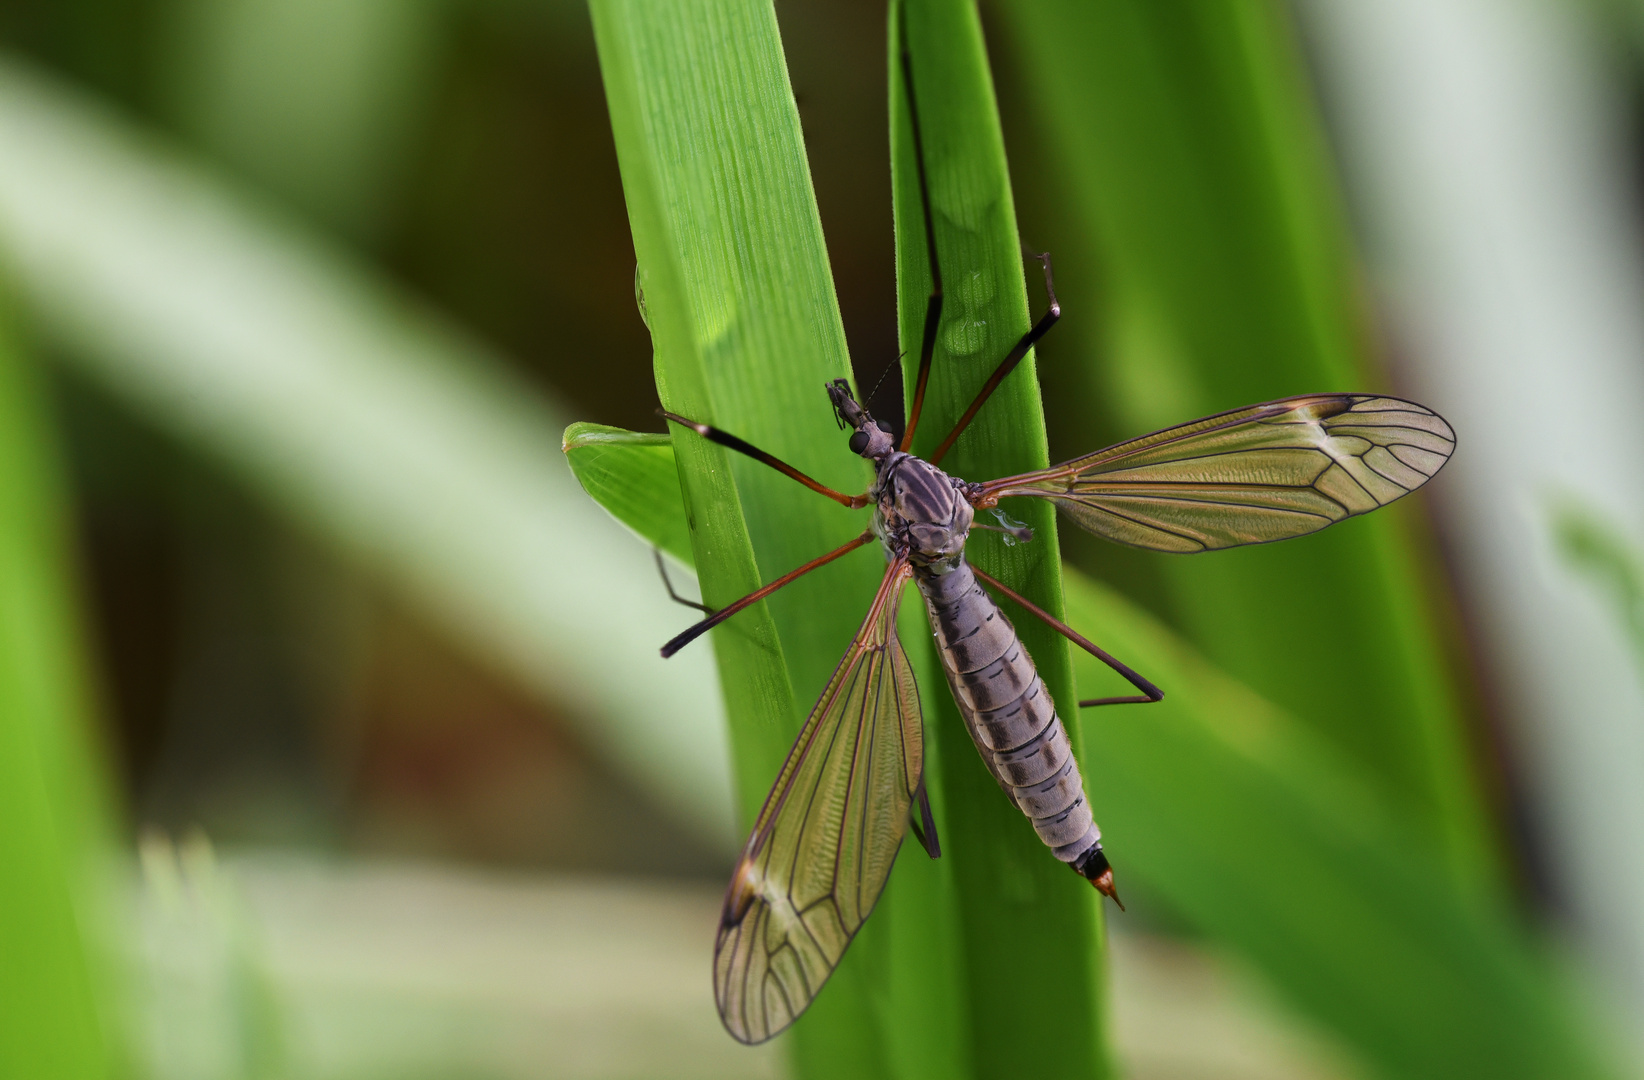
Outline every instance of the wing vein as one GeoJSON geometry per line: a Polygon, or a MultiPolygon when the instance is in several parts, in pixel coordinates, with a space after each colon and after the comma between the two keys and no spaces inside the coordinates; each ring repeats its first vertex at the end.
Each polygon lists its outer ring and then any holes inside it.
{"type": "Polygon", "coordinates": [[[895,619],[911,569],[904,554],[893,559],[862,625],[796,739],[761,810],[727,892],[715,952],[715,988],[720,1014],[731,1034],[743,1042],[759,1042],[779,1032],[807,1007],[880,897],[900,845],[922,761],[917,688],[896,638],[895,619]],[[897,723],[901,730],[891,739],[886,723],[897,723]]]}
{"type": "Polygon", "coordinates": [[[1122,544],[1155,550],[1189,552],[1242,546],[1304,535],[1387,504],[1420,487],[1440,469],[1455,449],[1454,429],[1438,415],[1417,404],[1378,395],[1333,394],[1291,398],[1232,411],[1160,431],[1040,471],[983,483],[976,505],[986,509],[1007,495],[1048,498],[1086,530],[1122,544]]]}

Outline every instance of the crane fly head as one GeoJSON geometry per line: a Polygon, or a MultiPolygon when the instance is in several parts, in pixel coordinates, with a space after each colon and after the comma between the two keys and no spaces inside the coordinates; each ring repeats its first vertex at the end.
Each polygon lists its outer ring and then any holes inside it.
{"type": "Polygon", "coordinates": [[[841,427],[848,426],[854,429],[849,442],[851,452],[880,463],[896,449],[894,439],[875,421],[864,407],[856,401],[846,380],[839,379],[827,384],[826,389],[841,427]]]}

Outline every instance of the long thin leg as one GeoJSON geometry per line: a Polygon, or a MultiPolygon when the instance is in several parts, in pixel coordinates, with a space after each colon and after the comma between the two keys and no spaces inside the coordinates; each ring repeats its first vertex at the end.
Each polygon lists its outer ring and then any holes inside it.
{"type": "Polygon", "coordinates": [[[675,602],[684,606],[690,607],[709,615],[714,614],[714,609],[704,604],[690,600],[677,594],[672,585],[667,573],[661,550],[654,546],[653,550],[658,570],[670,598],[675,602]]]}
{"type": "Polygon", "coordinates": [[[1162,700],[1163,692],[1152,683],[1056,618],[1021,595],[972,565],[972,570],[976,577],[992,588],[1011,599],[1061,633],[1074,643],[1102,661],[1142,692],[1142,696],[1107,698],[1080,701],[1080,707],[1132,703],[1150,703],[1162,700]]]}
{"type": "Polygon", "coordinates": [[[910,50],[908,44],[906,6],[904,2],[898,7],[901,64],[915,157],[932,291],[928,297],[914,394],[899,450],[909,452],[923,407],[944,300],[942,281],[936,246],[921,132],[915,94],[910,50]]]}
{"type": "Polygon", "coordinates": [[[661,649],[662,658],[668,658],[710,629],[801,576],[842,556],[874,539],[874,535],[870,529],[846,544],[805,564],[703,619],[669,641],[661,649]]]}
{"type": "Polygon", "coordinates": [[[666,410],[659,409],[658,414],[695,432],[711,441],[737,451],[777,470],[815,491],[849,508],[854,509],[866,506],[869,500],[867,495],[849,496],[828,487],[799,470],[770,454],[755,447],[738,437],[710,425],[694,421],[666,410]]]}
{"type": "Polygon", "coordinates": [[[995,370],[959,421],[929,458],[930,464],[937,464],[967,427],[985,402],[1003,381],[1018,365],[1035,343],[1042,338],[1060,318],[1061,310],[1055,294],[1049,252],[1032,256],[1042,262],[1049,304],[1045,315],[1027,331],[995,370]]]}

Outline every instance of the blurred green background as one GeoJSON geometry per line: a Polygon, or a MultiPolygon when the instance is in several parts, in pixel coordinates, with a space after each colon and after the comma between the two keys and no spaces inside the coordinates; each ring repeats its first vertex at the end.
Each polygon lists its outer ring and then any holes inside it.
{"type": "MultiPolygon", "coordinates": [[[[658,432],[651,338],[636,301],[632,149],[619,166],[610,110],[654,74],[599,67],[659,16],[644,3],[594,5],[557,0],[64,0],[0,4],[0,996],[0,1076],[342,1078],[1000,1075],[978,997],[945,1012],[954,1032],[874,1035],[849,1062],[825,1046],[839,1027],[749,1051],[718,1029],[707,970],[719,893],[739,839],[727,708],[741,768],[785,739],[783,723],[752,737],[704,645],[663,664],[654,650],[691,618],[664,595],[648,545],[601,510],[568,469],[560,433],[574,419],[658,432]]],[[[1265,397],[1350,388],[1405,393],[1444,414],[1460,433],[1458,455],[1421,497],[1310,539],[1184,560],[1121,551],[1063,528],[1068,620],[1167,689],[1165,705],[1083,718],[1085,775],[1130,907],[1074,966],[1107,973],[1089,1038],[1116,1076],[1167,1078],[1636,1075],[1644,1044],[1644,342],[1643,11],[1626,2],[1409,0],[1025,0],[980,7],[1022,242],[1053,253],[1065,317],[1037,354],[1051,459],[1265,397]]],[[[744,116],[796,117],[803,148],[752,139],[759,160],[809,170],[845,343],[865,390],[903,350],[918,272],[898,277],[883,5],[782,0],[771,35],[740,40],[722,27],[768,23],[769,7],[723,0],[670,13],[688,29],[661,41],[703,74],[785,63],[791,87],[759,79],[744,116]]],[[[963,945],[938,962],[902,954],[916,895],[949,904],[969,869],[898,870],[875,944],[909,988],[958,969],[973,989],[1031,978],[1033,962],[963,945]]],[[[772,605],[792,697],[804,711],[863,599],[819,583],[819,620],[772,605]]],[[[693,588],[665,451],[609,474],[663,495],[624,520],[669,548],[676,583],[693,588]]],[[[824,1025],[895,1013],[864,966],[824,1025]]],[[[769,276],[743,284],[744,329],[793,283],[769,276]]],[[[759,570],[784,544],[829,546],[805,524],[768,545],[749,515],[759,570]]],[[[1110,1071],[1070,1053],[1067,1076],[1110,1071]]],[[[1075,660],[1080,691],[1111,692],[1075,660]]],[[[982,277],[948,270],[955,297],[982,277]]],[[[914,7],[968,20],[963,3],[914,7]]],[[[875,411],[899,413],[891,377],[875,411]]]]}

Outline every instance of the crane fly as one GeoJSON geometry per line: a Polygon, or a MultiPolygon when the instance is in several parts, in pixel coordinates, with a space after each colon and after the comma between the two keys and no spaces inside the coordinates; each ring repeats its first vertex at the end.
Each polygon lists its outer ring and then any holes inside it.
{"type": "Polygon", "coordinates": [[[1054,856],[1117,903],[1118,893],[1062,722],[1031,658],[988,590],[1013,600],[1126,678],[1137,694],[1079,702],[1080,707],[1160,701],[1163,691],[1058,619],[967,562],[964,545],[972,528],[1000,528],[1025,541],[1032,533],[1002,517],[998,527],[974,520],[1009,497],[1047,498],[1079,527],[1117,543],[1158,552],[1197,553],[1301,536],[1386,505],[1430,480],[1455,449],[1454,432],[1442,418],[1419,404],[1372,393],[1315,394],[1253,405],[1172,427],[1037,471],[979,483],[945,473],[938,464],[996,389],[1060,317],[1048,255],[1041,255],[1049,307],[986,379],[962,417],[927,460],[909,453],[923,407],[944,298],[905,32],[901,57],[931,277],[914,391],[901,440],[873,417],[842,378],[825,387],[836,417],[850,432],[848,448],[874,465],[874,482],[863,495],[844,495],[724,430],[666,411],[661,415],[703,437],[760,461],[850,509],[873,508],[872,524],[862,534],[697,622],[662,647],[664,657],[797,578],[877,540],[888,566],[862,624],[797,736],[743,847],[723,904],[714,957],[715,998],[726,1029],[742,1043],[760,1043],[786,1028],[812,1001],[873,909],[909,828],[933,859],[941,848],[923,781],[922,719],[918,689],[895,628],[905,584],[912,580],[923,597],[949,687],[984,763],[1054,856]]]}

